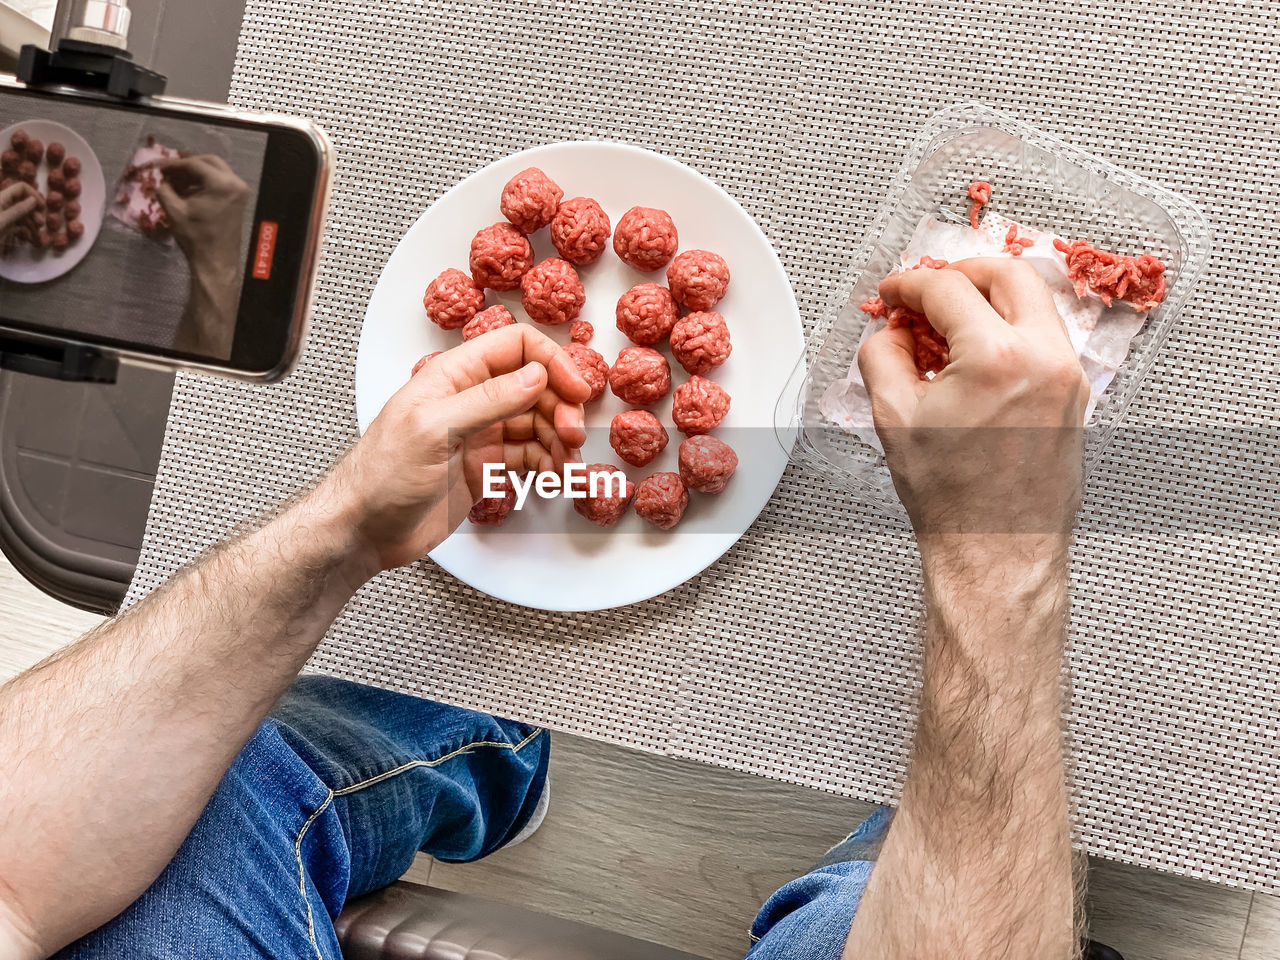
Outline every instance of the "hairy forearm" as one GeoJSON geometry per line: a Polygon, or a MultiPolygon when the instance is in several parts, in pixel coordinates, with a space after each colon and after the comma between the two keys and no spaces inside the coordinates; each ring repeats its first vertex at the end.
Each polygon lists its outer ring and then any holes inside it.
{"type": "Polygon", "coordinates": [[[846,958],[998,957],[1064,960],[1074,954],[1072,865],[1062,737],[1061,651],[1066,611],[1066,538],[1007,537],[978,556],[961,537],[923,542],[927,611],[924,677],[914,751],[898,813],[849,935],[846,958]]]}
{"type": "Polygon", "coordinates": [[[208,355],[221,359],[229,354],[234,335],[239,293],[237,263],[229,260],[222,263],[198,258],[192,258],[188,300],[175,334],[174,348],[186,352],[208,355]]]}
{"type": "Polygon", "coordinates": [[[5,956],[6,926],[11,956],[42,955],[114,916],[145,889],[176,851],[232,759],[303,665],[339,611],[376,565],[350,533],[340,501],[329,483],[259,531],[220,548],[135,607],[0,689],[0,852],[0,958],[5,956]]]}

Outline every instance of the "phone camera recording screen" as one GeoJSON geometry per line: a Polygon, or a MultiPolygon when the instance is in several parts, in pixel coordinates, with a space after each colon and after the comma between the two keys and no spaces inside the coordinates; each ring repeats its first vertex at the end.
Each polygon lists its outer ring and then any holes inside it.
{"type": "Polygon", "coordinates": [[[232,352],[242,287],[247,272],[260,279],[270,275],[274,224],[263,223],[256,237],[254,219],[268,138],[267,132],[63,98],[25,96],[0,90],[0,320],[49,333],[81,336],[94,342],[211,361],[227,361],[232,352]]]}

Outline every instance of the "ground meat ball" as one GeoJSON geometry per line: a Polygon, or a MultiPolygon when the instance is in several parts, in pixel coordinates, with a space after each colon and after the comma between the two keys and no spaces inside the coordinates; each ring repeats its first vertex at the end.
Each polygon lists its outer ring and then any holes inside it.
{"type": "Polygon", "coordinates": [[[24,150],[24,155],[27,160],[37,165],[41,163],[44,157],[44,147],[42,141],[35,139],[29,139],[26,144],[24,150]]]}
{"type": "Polygon", "coordinates": [[[526,236],[510,223],[501,222],[482,229],[473,238],[470,249],[469,265],[475,284],[480,287],[502,291],[515,289],[519,285],[521,277],[532,267],[534,257],[532,248],[526,236]]]}
{"type": "Polygon", "coordinates": [[[64,226],[64,219],[62,213],[50,212],[46,216],[46,227],[52,233],[60,232],[64,226]]]}
{"type": "Polygon", "coordinates": [[[670,529],[680,522],[689,501],[688,490],[678,474],[669,472],[660,472],[652,475],[641,482],[636,489],[635,502],[635,512],[649,523],[662,529],[670,529]]]}
{"type": "Polygon", "coordinates": [[[63,190],[66,197],[74,199],[79,197],[81,193],[81,182],[78,177],[69,177],[64,185],[63,190]]]}
{"type": "Polygon", "coordinates": [[[913,339],[913,353],[919,379],[930,380],[949,364],[949,349],[947,341],[930,323],[927,317],[902,305],[888,305],[878,296],[861,304],[860,309],[873,318],[885,318],[890,329],[906,328],[911,331],[913,339]]]}
{"type": "Polygon", "coordinates": [[[84,235],[84,225],[78,220],[71,220],[67,222],[66,229],[69,239],[72,243],[84,235]]]}
{"type": "Polygon", "coordinates": [[[455,268],[448,268],[442,272],[427,286],[423,300],[423,305],[429,319],[442,329],[451,330],[464,326],[484,305],[484,292],[469,276],[455,268]]]}
{"type": "Polygon", "coordinates": [[[47,176],[47,189],[57,191],[61,191],[65,189],[66,181],[66,177],[61,169],[52,169],[47,176]]]}
{"type": "Polygon", "coordinates": [[[578,197],[561,203],[559,209],[549,225],[551,241],[562,258],[578,265],[585,265],[595,262],[603,253],[611,232],[610,220],[599,204],[593,199],[578,197]]]}
{"type": "Polygon", "coordinates": [[[724,363],[732,351],[728,329],[722,316],[714,311],[702,311],[688,314],[677,322],[671,331],[670,340],[673,356],[689,374],[702,375],[724,363]]]}
{"type": "Polygon", "coordinates": [[[81,214],[81,204],[76,200],[68,200],[65,204],[65,213],[68,219],[78,219],[81,214]]]}
{"type": "Polygon", "coordinates": [[[54,251],[60,252],[65,250],[68,247],[70,240],[65,232],[58,232],[51,235],[50,246],[54,251]]]}
{"type": "Polygon", "coordinates": [[[611,422],[609,438],[610,444],[621,459],[635,466],[644,467],[664,450],[668,443],[668,435],[664,427],[652,413],[642,410],[629,410],[617,414],[611,422]]]}
{"type": "Polygon", "coordinates": [[[633,342],[647,346],[658,342],[669,336],[679,317],[677,305],[669,290],[656,283],[646,282],[633,287],[620,297],[616,306],[616,327],[633,342]]]}
{"type": "Polygon", "coordinates": [[[509,479],[505,477],[496,485],[503,493],[497,497],[483,497],[475,502],[468,514],[468,518],[473,524],[482,525],[500,526],[514,509],[516,498],[515,490],[509,479]]]}
{"type": "Polygon", "coordinates": [[[650,271],[659,269],[670,262],[678,247],[678,234],[674,223],[667,212],[659,209],[636,206],[627,211],[620,220],[614,233],[613,242],[615,253],[625,262],[639,270],[650,271]]]}
{"type": "Polygon", "coordinates": [[[549,224],[557,212],[564,191],[539,168],[531,167],[515,175],[506,185],[501,194],[500,207],[502,214],[518,229],[527,235],[549,224]]]}
{"type": "Polygon", "coordinates": [[[13,149],[5,149],[0,155],[0,171],[6,174],[15,174],[18,172],[22,159],[19,153],[13,149]]]}
{"type": "Polygon", "coordinates": [[[717,383],[695,375],[674,391],[672,418],[678,430],[688,435],[705,434],[717,426],[730,408],[730,396],[717,383]]]}
{"type": "Polygon", "coordinates": [[[46,194],[45,201],[47,209],[51,211],[59,211],[63,209],[65,202],[65,197],[58,191],[52,189],[46,194]]]}
{"type": "Polygon", "coordinates": [[[676,257],[667,270],[668,285],[675,300],[686,308],[695,311],[709,310],[725,295],[730,279],[729,268],[724,259],[717,254],[703,250],[688,250],[676,257]]]}
{"type": "Polygon", "coordinates": [[[563,347],[574,361],[579,371],[587,381],[592,391],[586,402],[591,402],[599,398],[603,394],[610,377],[610,369],[607,362],[599,352],[582,344],[572,342],[563,347]]]}
{"type": "Polygon", "coordinates": [[[621,519],[635,494],[635,486],[629,479],[625,481],[625,488],[623,497],[605,495],[611,491],[617,491],[616,481],[611,481],[606,477],[601,477],[596,483],[598,496],[591,496],[591,477],[600,474],[622,473],[621,469],[613,465],[602,463],[586,465],[585,472],[586,479],[580,486],[587,491],[587,497],[572,499],[575,511],[593,523],[602,526],[613,526],[621,519]]]}
{"type": "Polygon", "coordinates": [[[678,466],[680,477],[688,488],[697,492],[717,494],[723,491],[738,466],[738,457],[729,445],[714,437],[698,435],[689,437],[680,444],[678,455],[678,466]]]}
{"type": "Polygon", "coordinates": [[[570,325],[570,338],[573,343],[586,344],[593,338],[594,330],[593,326],[590,322],[583,320],[575,320],[570,325]]]}
{"type": "Polygon", "coordinates": [[[665,357],[650,347],[633,346],[622,349],[609,374],[609,383],[614,394],[627,403],[638,406],[651,405],[666,395],[671,386],[670,368],[665,357]]]}
{"type": "Polygon", "coordinates": [[[59,142],[51,142],[48,146],[45,154],[46,160],[50,167],[56,167],[62,164],[66,155],[65,146],[59,142]]]}
{"type": "Polygon", "coordinates": [[[476,313],[465,325],[462,329],[463,340],[467,341],[490,331],[516,323],[515,318],[504,305],[496,305],[476,313]]]}
{"type": "Polygon", "coordinates": [[[68,157],[63,163],[62,170],[67,177],[77,177],[81,172],[81,161],[75,157],[68,157]]]}
{"type": "Polygon", "coordinates": [[[420,358],[413,366],[411,372],[411,377],[415,375],[424,367],[428,364],[430,360],[439,355],[443,351],[435,351],[420,358]]]}
{"type": "Polygon", "coordinates": [[[24,130],[19,129],[12,134],[10,144],[12,149],[21,154],[25,152],[25,146],[29,138],[28,134],[24,130]]]}
{"type": "Polygon", "coordinates": [[[549,325],[560,325],[574,320],[580,312],[585,301],[585,290],[574,267],[564,259],[548,258],[532,268],[521,279],[521,303],[531,319],[538,323],[549,325]]]}
{"type": "Polygon", "coordinates": [[[29,184],[34,185],[36,181],[36,167],[34,163],[30,161],[22,161],[19,167],[18,175],[21,180],[29,184]]]}

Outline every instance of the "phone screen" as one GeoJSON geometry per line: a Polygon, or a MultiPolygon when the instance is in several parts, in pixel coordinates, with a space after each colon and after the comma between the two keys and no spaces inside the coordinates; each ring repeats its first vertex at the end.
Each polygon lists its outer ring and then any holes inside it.
{"type": "Polygon", "coordinates": [[[277,274],[294,270],[284,286],[297,282],[299,231],[305,231],[307,198],[289,197],[315,184],[315,162],[266,176],[270,153],[285,151],[296,165],[300,156],[268,126],[150,108],[0,88],[0,317],[6,324],[152,353],[254,369],[273,362],[271,351],[285,339],[279,307],[286,306],[277,274]],[[256,302],[265,328],[243,330],[242,304],[251,320],[256,302]],[[281,231],[291,235],[281,246],[281,231]]]}

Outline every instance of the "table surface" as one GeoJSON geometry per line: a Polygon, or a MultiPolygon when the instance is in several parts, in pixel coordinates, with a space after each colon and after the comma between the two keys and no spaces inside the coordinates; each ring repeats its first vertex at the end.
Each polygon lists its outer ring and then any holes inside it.
{"type": "MultiPolygon", "coordinates": [[[[916,130],[943,105],[981,100],[1199,201],[1215,227],[1217,255],[1101,468],[1091,476],[1074,564],[1072,734],[1080,836],[1090,852],[1168,871],[1280,892],[1280,709],[1280,645],[1275,644],[1277,562],[1276,359],[1280,354],[1280,245],[1275,236],[1280,100],[1260,94],[1280,81],[1272,49],[1280,2],[1081,2],[701,2],[446,2],[423,7],[414,0],[282,4],[250,0],[232,92],[234,103],[312,115],[334,136],[340,160],[310,343],[298,373],[268,388],[180,376],[142,559],[130,596],[142,597],[202,550],[319,475],[355,436],[351,376],[363,306],[394,243],[427,204],[468,172],[524,146],[568,138],[612,138],[654,148],[696,166],[740,200],[769,234],[790,273],[807,325],[816,324],[916,130]]],[[[808,470],[793,466],[752,531],[710,571],[662,597],[617,611],[572,616],[529,611],[477,595],[426,562],[376,579],[349,605],[312,661],[316,669],[639,747],[874,800],[894,797],[904,772],[918,667],[919,595],[910,535],[808,470]]]]}

